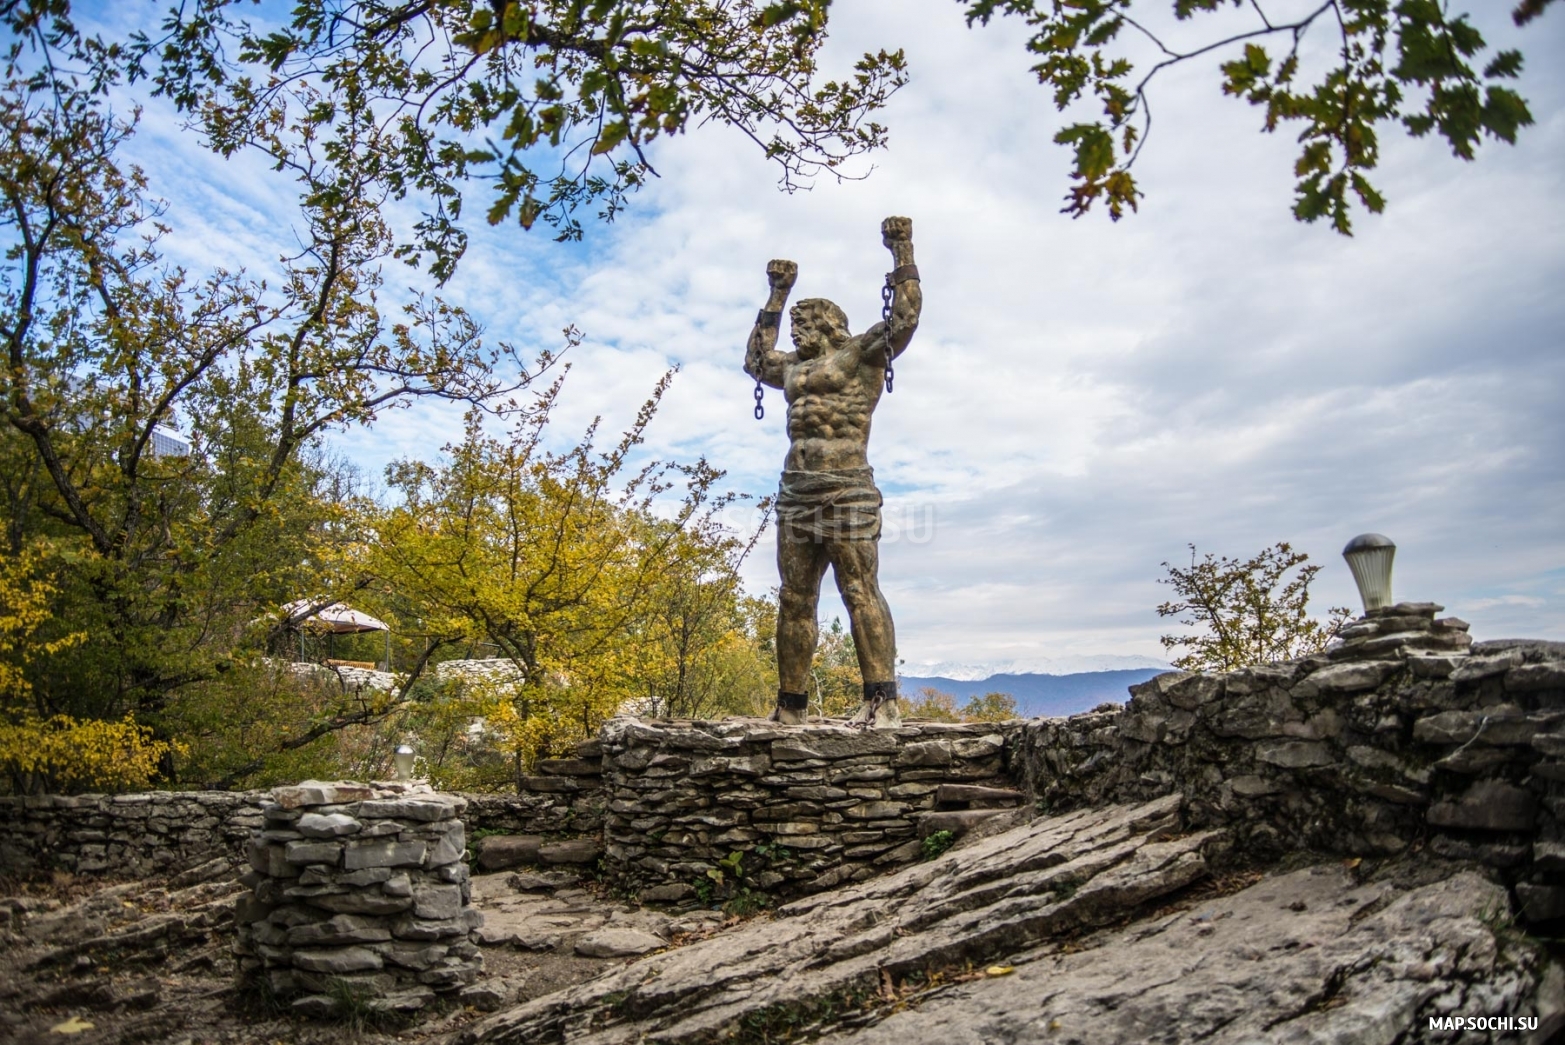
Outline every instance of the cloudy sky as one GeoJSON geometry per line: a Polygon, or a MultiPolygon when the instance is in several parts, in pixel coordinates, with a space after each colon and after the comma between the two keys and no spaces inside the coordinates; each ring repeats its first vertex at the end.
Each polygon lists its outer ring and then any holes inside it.
{"type": "MultiPolygon", "coordinates": [[[[1076,222],[1059,213],[1070,157],[1049,141],[1061,119],[1030,75],[1019,24],[968,31],[953,0],[838,0],[825,65],[838,74],[864,49],[905,47],[913,77],[884,115],[893,139],[864,179],[781,194],[775,173],[739,133],[712,126],[659,145],[651,157],[661,175],[614,225],[589,228],[586,244],[557,245],[538,233],[480,229],[448,294],[480,315],[494,338],[553,348],[567,323],[585,332],[556,422],[563,439],[602,414],[609,431],[624,425],[666,367],[681,368],[648,445],[660,457],[708,457],[740,492],[771,493],[786,447],[780,392],[769,392],[765,421],[756,423],[741,355],[773,256],[799,262],[797,297],[832,297],[858,331],[878,318],[880,283],[889,266],[877,229],[884,215],[912,216],[925,296],[923,323],[876,415],[870,455],[888,502],[881,571],[909,674],[938,661],[1059,670],[1158,662],[1162,563],[1188,561],[1188,547],[1242,557],[1285,539],[1322,564],[1313,605],[1358,605],[1340,547],[1357,532],[1380,531],[1398,542],[1397,597],[1442,602],[1480,637],[1565,637],[1565,76],[1565,11],[1518,32],[1508,21],[1509,3],[1474,3],[1491,44],[1522,46],[1530,60],[1521,87],[1538,118],[1517,147],[1485,144],[1476,163],[1456,161],[1438,140],[1409,141],[1388,130],[1378,184],[1390,201],[1384,217],[1357,216],[1354,239],[1291,219],[1292,136],[1259,134],[1256,110],[1219,94],[1214,62],[1194,62],[1156,81],[1157,125],[1136,169],[1147,195],[1139,213],[1115,225],[1097,213],[1076,222]]],[[[174,253],[193,262],[275,258],[290,191],[260,168],[210,159],[168,114],[150,108],[137,150],[172,207],[174,253]]],[[[404,412],[340,444],[371,475],[398,455],[426,455],[460,431],[454,413],[404,412]]],[[[776,583],[769,540],[746,568],[755,591],[776,583]]],[[[822,617],[842,613],[828,582],[822,617]]]]}

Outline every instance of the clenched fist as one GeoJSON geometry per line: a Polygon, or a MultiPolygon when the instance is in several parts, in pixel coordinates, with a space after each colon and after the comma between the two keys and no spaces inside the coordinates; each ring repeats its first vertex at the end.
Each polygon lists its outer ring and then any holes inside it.
{"type": "Polygon", "coordinates": [[[768,262],[766,271],[770,288],[786,291],[791,290],[795,283],[797,276],[798,268],[795,262],[785,260],[775,259],[768,262]]]}
{"type": "Polygon", "coordinates": [[[889,248],[899,242],[911,242],[912,222],[910,218],[893,216],[884,219],[881,226],[883,244],[889,248]]]}

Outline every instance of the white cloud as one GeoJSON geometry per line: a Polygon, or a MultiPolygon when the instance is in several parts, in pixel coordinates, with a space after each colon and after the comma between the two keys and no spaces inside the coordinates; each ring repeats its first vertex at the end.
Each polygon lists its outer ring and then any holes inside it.
{"type": "MultiPolygon", "coordinates": [[[[1317,605],[1357,604],[1338,550],[1355,533],[1377,529],[1399,541],[1398,594],[1442,601],[1483,636],[1565,633],[1565,473],[1560,406],[1565,359],[1565,75],[1543,59],[1565,43],[1565,22],[1549,17],[1518,34],[1498,6],[1480,13],[1493,43],[1521,45],[1533,59],[1522,85],[1540,119],[1516,147],[1485,145],[1476,164],[1454,161],[1438,141],[1409,141],[1387,130],[1379,182],[1391,202],[1384,217],[1358,216],[1352,241],[1290,217],[1292,137],[1257,134],[1259,112],[1218,93],[1214,64],[1176,70],[1157,86],[1158,123],[1137,170],[1147,194],[1140,213],[1113,226],[1098,214],[1075,222],[1058,213],[1069,157],[1049,141],[1058,118],[1029,73],[1018,24],[968,31],[951,0],[856,0],[835,5],[830,60],[840,68],[866,47],[906,45],[915,77],[886,113],[894,139],[868,179],[780,195],[773,171],[737,133],[705,127],[659,147],[654,158],[662,175],[614,226],[590,229],[588,245],[556,245],[541,235],[480,228],[450,295],[481,314],[496,337],[553,348],[567,323],[587,332],[557,419],[568,436],[602,413],[609,433],[626,424],[665,367],[683,367],[652,431],[651,454],[709,457],[751,494],[772,491],[785,446],[781,396],[768,392],[766,421],[755,424],[741,354],[771,256],[800,262],[799,296],[833,297],[860,330],[875,319],[887,257],[877,238],[881,216],[912,215],[926,297],[924,322],[876,416],[871,452],[894,519],[935,515],[933,540],[887,543],[881,571],[908,661],[999,662],[1109,654],[1159,658],[1159,563],[1186,555],[1185,545],[1236,556],[1288,539],[1323,563],[1317,605]]],[[[276,216],[280,190],[259,174],[219,175],[160,128],[176,178],[199,204],[206,248],[276,255],[262,212],[276,216]]],[[[458,432],[454,415],[420,408],[343,441],[372,470],[393,456],[427,452],[458,432]]],[[[746,569],[756,589],[775,583],[766,543],[746,569]]]]}
{"type": "Polygon", "coordinates": [[[1498,597],[1474,600],[1469,606],[1472,610],[1485,610],[1502,606],[1516,606],[1534,609],[1546,606],[1546,600],[1537,596],[1514,595],[1505,595],[1498,597]]]}

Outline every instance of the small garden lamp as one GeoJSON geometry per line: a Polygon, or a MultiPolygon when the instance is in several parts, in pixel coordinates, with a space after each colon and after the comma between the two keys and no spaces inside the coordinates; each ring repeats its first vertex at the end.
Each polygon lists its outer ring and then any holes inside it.
{"type": "Polygon", "coordinates": [[[414,749],[405,743],[397,747],[394,752],[395,774],[395,779],[402,781],[412,780],[415,757],[414,749]]]}
{"type": "Polygon", "coordinates": [[[1366,614],[1392,605],[1392,567],[1396,546],[1389,538],[1377,533],[1367,533],[1355,537],[1347,544],[1342,553],[1352,572],[1362,600],[1366,614]]]}

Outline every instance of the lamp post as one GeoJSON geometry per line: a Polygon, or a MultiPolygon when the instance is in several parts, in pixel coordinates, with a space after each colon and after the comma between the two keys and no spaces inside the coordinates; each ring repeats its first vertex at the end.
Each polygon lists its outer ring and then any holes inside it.
{"type": "Polygon", "coordinates": [[[1347,544],[1342,553],[1352,572],[1363,603],[1366,615],[1392,605],[1392,568],[1396,545],[1389,538],[1377,533],[1366,533],[1355,537],[1347,544]]]}
{"type": "Polygon", "coordinates": [[[414,749],[405,743],[397,747],[394,752],[395,774],[395,779],[402,781],[411,780],[414,765],[415,755],[414,749]]]}

